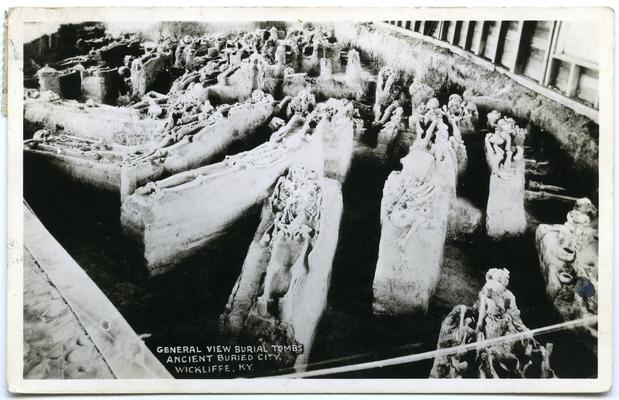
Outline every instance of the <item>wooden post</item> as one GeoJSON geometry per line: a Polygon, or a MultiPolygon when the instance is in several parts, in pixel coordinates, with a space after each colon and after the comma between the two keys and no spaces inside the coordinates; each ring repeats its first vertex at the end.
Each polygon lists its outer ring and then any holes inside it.
{"type": "Polygon", "coordinates": [[[472,29],[471,27],[473,26],[475,22],[473,21],[466,21],[465,24],[466,24],[464,28],[465,39],[463,48],[464,50],[468,50],[470,49],[470,45],[472,29]]]}
{"type": "Polygon", "coordinates": [[[502,55],[505,40],[506,30],[507,26],[504,21],[500,21],[498,28],[499,29],[497,38],[497,42],[492,60],[493,64],[498,64],[502,55]]]}
{"type": "Polygon", "coordinates": [[[561,25],[561,21],[554,21],[551,29],[551,33],[549,39],[546,49],[544,60],[544,73],[542,78],[543,79],[539,82],[545,86],[549,85],[552,78],[552,72],[554,61],[552,56],[556,49],[559,34],[561,25]]]}
{"type": "Polygon", "coordinates": [[[451,45],[455,45],[457,44],[457,40],[459,36],[459,32],[461,28],[462,22],[463,21],[452,21],[453,25],[454,23],[454,28],[452,32],[451,38],[449,38],[449,43],[453,44],[451,45]]]}
{"type": "Polygon", "coordinates": [[[425,21],[421,21],[420,27],[420,31],[419,32],[423,35],[425,35],[425,25],[426,21],[424,20],[425,21]]]}
{"type": "MultiPolygon", "coordinates": [[[[439,39],[437,40],[444,40],[444,31],[446,26],[446,22],[444,21],[439,21],[438,34],[437,38],[439,39]]],[[[447,25],[448,27],[448,24],[447,25]]]]}
{"type": "Polygon", "coordinates": [[[488,21],[481,21],[481,26],[479,39],[478,39],[476,55],[481,57],[484,53],[487,36],[488,28],[488,21]]]}
{"type": "Polygon", "coordinates": [[[567,87],[566,92],[566,97],[572,97],[575,95],[578,84],[579,77],[580,73],[580,66],[574,63],[571,63],[567,87]]]}
{"type": "Polygon", "coordinates": [[[522,57],[523,37],[525,21],[520,20],[518,25],[516,47],[516,52],[513,63],[510,67],[510,72],[515,73],[521,73],[523,67],[518,63],[522,57]]]}

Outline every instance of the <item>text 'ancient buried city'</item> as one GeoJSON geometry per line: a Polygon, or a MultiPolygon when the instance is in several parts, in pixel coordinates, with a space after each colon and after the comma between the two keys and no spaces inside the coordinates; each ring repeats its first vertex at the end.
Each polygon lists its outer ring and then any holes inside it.
{"type": "Polygon", "coordinates": [[[222,374],[242,372],[250,373],[256,370],[254,363],[278,361],[290,354],[301,354],[304,350],[303,345],[264,345],[218,345],[196,346],[159,346],[156,350],[157,354],[164,356],[163,360],[165,364],[171,365],[179,374],[222,374]]]}

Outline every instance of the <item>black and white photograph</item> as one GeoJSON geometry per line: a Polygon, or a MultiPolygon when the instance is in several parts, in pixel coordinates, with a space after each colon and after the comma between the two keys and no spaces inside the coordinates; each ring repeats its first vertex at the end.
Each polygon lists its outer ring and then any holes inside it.
{"type": "Polygon", "coordinates": [[[128,392],[204,391],[215,392],[262,391],[280,392],[431,391],[605,391],[610,387],[612,283],[612,35],[613,12],[602,8],[507,11],[480,7],[460,16],[457,9],[423,13],[410,8],[388,13],[275,11],[221,10],[222,15],[142,9],[14,10],[9,16],[9,84],[9,381],[18,392],[94,392],[120,379],[138,382],[128,392]],[[504,379],[505,386],[483,384],[485,379],[504,379]]]}

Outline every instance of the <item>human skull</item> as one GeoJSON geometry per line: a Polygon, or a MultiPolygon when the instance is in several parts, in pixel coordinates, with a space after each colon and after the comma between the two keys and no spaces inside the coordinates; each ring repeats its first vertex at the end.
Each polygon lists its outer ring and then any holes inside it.
{"type": "Polygon", "coordinates": [[[461,105],[463,101],[462,97],[458,94],[455,93],[451,95],[450,94],[448,102],[448,106],[457,106],[461,105]]]}
{"type": "Polygon", "coordinates": [[[497,110],[493,110],[493,111],[487,114],[487,118],[488,124],[489,127],[493,128],[498,125],[497,124],[501,117],[501,113],[497,110]]]}
{"type": "Polygon", "coordinates": [[[433,98],[429,99],[426,106],[427,106],[428,111],[439,108],[440,104],[437,98],[433,98]]]}
{"type": "Polygon", "coordinates": [[[509,278],[510,272],[505,268],[492,268],[487,271],[485,278],[487,282],[493,281],[499,282],[503,287],[507,287],[509,282],[509,278]]]}

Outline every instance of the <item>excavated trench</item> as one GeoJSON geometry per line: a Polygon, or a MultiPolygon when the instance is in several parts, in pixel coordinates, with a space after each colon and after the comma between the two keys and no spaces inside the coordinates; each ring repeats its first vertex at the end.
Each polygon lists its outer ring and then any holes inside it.
{"type": "MultiPolygon", "coordinates": [[[[327,307],[319,324],[309,363],[309,370],[374,360],[435,349],[442,320],[456,304],[473,305],[484,282],[485,272],[492,267],[507,267],[511,273],[509,289],[515,294],[524,322],[531,329],[561,322],[560,317],[547,297],[534,243],[534,230],[538,223],[563,223],[572,205],[551,200],[528,203],[529,229],[523,237],[499,242],[490,241],[482,231],[463,241],[447,240],[441,278],[426,314],[397,318],[377,318],[371,313],[372,285],[380,238],[379,214],[384,182],[391,170],[400,168],[398,159],[405,154],[396,154],[387,160],[381,160],[372,154],[376,133],[370,130],[370,119],[365,117],[368,135],[357,143],[349,175],[343,186],[344,208],[327,307]]],[[[244,342],[244,338],[222,337],[218,330],[218,320],[241,269],[245,255],[259,222],[259,209],[255,209],[240,218],[224,235],[168,273],[152,278],[147,275],[138,246],[122,237],[120,223],[120,201],[117,194],[96,191],[56,174],[43,164],[27,158],[24,171],[24,197],[46,227],[103,291],[138,334],[148,333],[145,343],[163,361],[164,357],[154,351],[159,346],[193,345],[197,346],[244,342]]],[[[535,177],[545,183],[563,186],[571,196],[588,196],[597,204],[597,182],[578,169],[549,134],[529,124],[530,134],[526,143],[526,157],[540,161],[551,161],[544,177],[535,177]]],[[[554,342],[551,364],[560,378],[596,377],[597,359],[571,331],[564,331],[540,336],[540,342],[554,342]]],[[[464,138],[470,163],[458,187],[458,194],[484,212],[488,194],[489,174],[483,155],[483,130],[488,110],[481,110],[477,133],[464,138]]],[[[433,359],[420,362],[338,375],[347,378],[428,378],[433,359]]],[[[256,135],[255,141],[230,150],[230,154],[253,146],[267,139],[267,130],[256,135]]],[[[453,91],[462,93],[463,88],[442,88],[439,95],[442,105],[453,91]]],[[[171,371],[177,378],[213,378],[230,376],[181,374],[171,371]]],[[[363,66],[376,72],[379,66],[366,59],[363,66]]],[[[361,101],[371,107],[374,95],[370,95],[361,101]]],[[[266,375],[275,374],[272,369],[257,372],[266,375]]]]}

